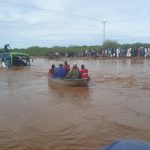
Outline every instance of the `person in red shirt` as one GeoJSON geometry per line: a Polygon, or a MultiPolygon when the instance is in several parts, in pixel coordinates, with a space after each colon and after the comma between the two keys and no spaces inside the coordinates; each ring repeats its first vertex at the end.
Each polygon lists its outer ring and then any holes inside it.
{"type": "Polygon", "coordinates": [[[64,68],[66,72],[66,74],[68,74],[70,70],[70,66],[67,62],[66,60],[64,63],[64,68]]]}
{"type": "Polygon", "coordinates": [[[81,72],[80,70],[81,74],[81,78],[85,80],[89,79],[88,73],[88,69],[86,69],[84,65],[81,65],[81,72]]]}

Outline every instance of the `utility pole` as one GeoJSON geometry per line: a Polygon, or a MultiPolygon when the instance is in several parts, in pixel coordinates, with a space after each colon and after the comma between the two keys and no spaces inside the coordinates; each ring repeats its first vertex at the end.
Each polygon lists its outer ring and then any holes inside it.
{"type": "Polygon", "coordinates": [[[103,21],[101,22],[103,25],[103,43],[105,43],[105,26],[107,21],[103,21]]]}

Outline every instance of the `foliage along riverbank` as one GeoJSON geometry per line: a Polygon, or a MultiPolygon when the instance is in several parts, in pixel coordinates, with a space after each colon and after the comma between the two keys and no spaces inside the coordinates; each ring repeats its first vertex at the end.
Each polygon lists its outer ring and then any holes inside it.
{"type": "MultiPolygon", "coordinates": [[[[77,55],[76,54],[81,52],[81,53],[85,51],[87,49],[93,49],[97,51],[101,50],[100,49],[100,46],[75,46],[65,47],[61,47],[57,46],[49,48],[45,47],[32,46],[34,47],[30,47],[25,49],[21,48],[22,49],[15,48],[10,50],[12,51],[19,52],[23,52],[27,53],[31,56],[46,56],[53,55],[53,53],[58,52],[60,56],[65,56],[66,52],[67,53],[71,56],[77,55]]],[[[0,51],[2,52],[2,48],[0,51]]]]}
{"type": "MultiPolygon", "coordinates": [[[[41,57],[41,56],[48,57],[52,57],[58,53],[60,57],[61,56],[64,57],[67,53],[67,57],[82,56],[84,55],[86,50],[92,50],[96,53],[100,53],[98,54],[102,55],[104,50],[106,49],[109,50],[113,50],[118,48],[122,50],[125,50],[129,48],[135,49],[138,48],[150,48],[150,44],[142,43],[126,44],[122,44],[122,45],[115,41],[108,40],[101,46],[73,46],[65,47],[55,46],[50,48],[46,47],[41,47],[35,46],[27,48],[19,48],[21,49],[16,48],[9,50],[11,51],[20,52],[24,52],[30,55],[30,56],[41,57]]],[[[4,51],[2,50],[4,49],[0,49],[0,52],[4,51]]]]}

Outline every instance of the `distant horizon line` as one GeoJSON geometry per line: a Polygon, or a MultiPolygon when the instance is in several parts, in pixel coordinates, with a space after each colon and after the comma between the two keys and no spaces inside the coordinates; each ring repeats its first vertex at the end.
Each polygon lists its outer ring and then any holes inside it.
{"type": "MultiPolygon", "coordinates": [[[[72,47],[101,47],[104,45],[72,45],[66,46],[68,45],[64,46],[66,45],[62,46],[57,45],[48,47],[49,46],[41,46],[35,45],[27,47],[18,47],[20,48],[16,47],[12,48],[10,44],[11,49],[26,49],[34,47],[45,48],[53,48],[58,47],[62,48],[63,47],[67,48],[72,47]]],[[[116,41],[113,41],[109,40],[112,42],[117,42],[115,43],[122,46],[125,45],[133,45],[138,44],[141,45],[139,44],[144,45],[150,45],[150,43],[140,42],[129,43],[125,43],[121,44],[116,41]]],[[[5,47],[1,47],[0,49],[3,49],[5,47]]]]}

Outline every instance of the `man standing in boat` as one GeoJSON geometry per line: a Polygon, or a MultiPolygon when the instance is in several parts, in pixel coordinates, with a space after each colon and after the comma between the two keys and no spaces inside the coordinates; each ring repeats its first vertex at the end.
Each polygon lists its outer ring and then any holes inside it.
{"type": "Polygon", "coordinates": [[[70,70],[70,66],[67,62],[66,60],[64,63],[64,69],[66,70],[66,74],[68,74],[70,70]]]}

